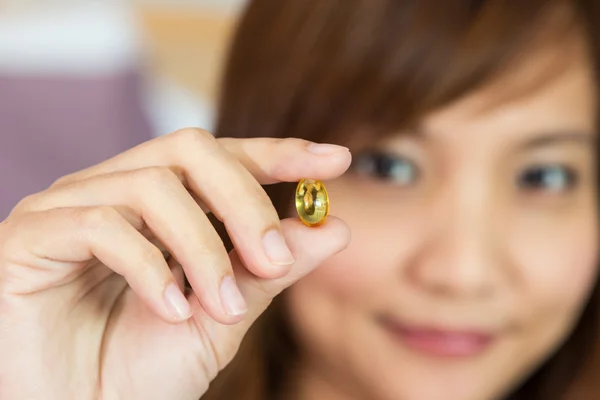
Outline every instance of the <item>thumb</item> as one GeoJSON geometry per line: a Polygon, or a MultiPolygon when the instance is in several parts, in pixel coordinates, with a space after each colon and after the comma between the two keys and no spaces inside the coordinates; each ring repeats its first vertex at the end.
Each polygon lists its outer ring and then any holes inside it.
{"type": "Polygon", "coordinates": [[[334,217],[329,217],[324,225],[317,227],[308,227],[297,219],[287,219],[282,221],[282,229],[288,245],[293,254],[296,261],[287,275],[277,279],[266,279],[257,277],[249,272],[241,263],[236,254],[232,254],[232,262],[239,287],[249,306],[248,318],[260,315],[276,295],[297,281],[311,272],[330,257],[346,248],[350,240],[350,230],[344,221],[334,217]]]}
{"type": "Polygon", "coordinates": [[[293,254],[296,261],[287,275],[276,279],[266,279],[257,277],[247,270],[234,250],[230,256],[236,278],[237,284],[248,305],[248,311],[243,320],[234,325],[224,325],[206,320],[210,318],[202,313],[198,313],[202,323],[215,351],[220,369],[224,367],[233,357],[243,337],[249,328],[264,311],[276,295],[312,271],[330,257],[346,248],[350,240],[350,231],[346,223],[335,217],[329,217],[326,223],[318,227],[309,227],[296,219],[287,219],[282,221],[282,230],[288,245],[293,254]]]}

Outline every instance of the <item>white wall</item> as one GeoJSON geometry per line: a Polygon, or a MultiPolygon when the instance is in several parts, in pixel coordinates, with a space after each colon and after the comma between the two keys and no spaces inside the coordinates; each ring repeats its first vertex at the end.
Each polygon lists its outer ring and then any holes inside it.
{"type": "Polygon", "coordinates": [[[130,7],[126,3],[82,1],[74,5],[62,2],[46,3],[41,7],[14,8],[9,12],[0,13],[0,71],[1,75],[54,74],[79,75],[109,73],[134,66],[139,56],[141,39],[130,7]]]}
{"type": "MultiPolygon", "coordinates": [[[[130,68],[137,68],[144,55],[144,42],[133,11],[133,1],[165,7],[177,5],[207,8],[229,13],[237,13],[247,0],[31,0],[0,0],[0,76],[44,75],[93,76],[100,74],[109,74],[130,68]]],[[[198,126],[209,129],[213,129],[213,107],[207,100],[203,99],[163,77],[147,76],[143,99],[147,114],[156,135],[162,134],[183,126],[198,126]]]]}

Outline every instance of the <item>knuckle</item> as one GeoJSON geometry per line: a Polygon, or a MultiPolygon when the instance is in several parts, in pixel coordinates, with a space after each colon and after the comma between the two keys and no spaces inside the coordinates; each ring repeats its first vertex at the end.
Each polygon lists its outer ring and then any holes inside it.
{"type": "Polygon", "coordinates": [[[200,147],[204,149],[217,147],[218,143],[215,137],[209,132],[205,130],[197,128],[186,128],[173,132],[171,138],[175,147],[178,149],[187,149],[200,147]]]}
{"type": "Polygon", "coordinates": [[[309,141],[304,139],[298,138],[281,138],[276,144],[281,146],[288,145],[292,146],[293,147],[304,148],[313,143],[309,141]]]}
{"type": "Polygon", "coordinates": [[[156,266],[166,263],[164,255],[156,246],[151,245],[146,248],[142,250],[140,258],[142,269],[144,265],[145,266],[156,266]]]}
{"type": "Polygon", "coordinates": [[[235,223],[239,218],[250,210],[252,215],[272,223],[279,221],[278,215],[269,196],[260,185],[246,185],[246,187],[230,198],[224,200],[223,203],[229,205],[221,210],[218,210],[219,214],[219,219],[226,224],[231,223],[235,223]],[[243,199],[244,206],[242,209],[238,206],[240,199],[243,199]]]}
{"type": "Polygon", "coordinates": [[[289,147],[290,141],[297,140],[302,140],[300,139],[296,139],[274,138],[269,138],[267,139],[263,139],[260,144],[264,149],[265,153],[268,154],[272,157],[276,157],[282,153],[282,149],[289,147]]]}
{"type": "Polygon", "coordinates": [[[133,173],[135,181],[139,183],[144,186],[153,188],[158,187],[164,187],[171,186],[175,183],[180,183],[179,179],[175,173],[171,169],[167,167],[151,167],[138,170],[133,173]]]}
{"type": "Polygon", "coordinates": [[[248,203],[257,208],[264,210],[264,211],[273,215],[277,215],[270,197],[260,185],[253,185],[253,187],[248,191],[247,195],[247,199],[248,203]]]}
{"type": "Polygon", "coordinates": [[[269,166],[268,171],[269,175],[275,179],[279,181],[286,181],[293,177],[297,176],[297,167],[294,166],[294,163],[290,163],[289,160],[283,159],[279,159],[281,160],[276,160],[269,166]]]}
{"type": "Polygon", "coordinates": [[[218,237],[214,238],[212,234],[207,236],[198,241],[193,250],[194,258],[201,260],[207,265],[209,265],[218,270],[227,271],[231,269],[227,253],[222,242],[218,237]]]}
{"type": "Polygon", "coordinates": [[[270,145],[270,150],[276,151],[278,152],[274,154],[281,154],[286,159],[292,152],[296,152],[301,149],[304,150],[313,142],[304,139],[298,138],[276,138],[271,140],[270,145]]]}
{"type": "Polygon", "coordinates": [[[32,249],[32,245],[28,238],[31,234],[32,229],[35,229],[44,224],[45,213],[27,213],[17,216],[11,215],[6,219],[0,223],[0,287],[3,281],[3,277],[9,276],[16,276],[15,272],[19,270],[23,265],[27,265],[31,259],[32,249]]]}
{"type": "Polygon", "coordinates": [[[79,226],[85,229],[96,230],[100,229],[106,225],[114,222],[120,218],[120,214],[113,207],[101,205],[103,206],[98,206],[85,208],[78,211],[76,216],[79,226]]]}
{"type": "Polygon", "coordinates": [[[294,162],[302,152],[300,150],[306,149],[311,142],[303,139],[290,138],[288,139],[280,139],[272,144],[269,154],[274,154],[267,167],[269,175],[277,180],[286,181],[297,175],[298,169],[298,163],[294,162]]]}
{"type": "Polygon", "coordinates": [[[298,147],[303,148],[301,149],[305,150],[311,145],[315,143],[312,141],[307,140],[303,139],[293,139],[293,143],[298,147]]]}
{"type": "Polygon", "coordinates": [[[50,188],[52,188],[65,185],[71,183],[75,178],[75,174],[69,174],[56,179],[50,186],[50,188]]]}
{"type": "Polygon", "coordinates": [[[231,223],[235,224],[242,216],[248,216],[248,212],[252,215],[252,219],[259,225],[267,226],[278,225],[280,220],[279,215],[272,202],[270,197],[260,185],[251,185],[235,197],[243,199],[244,207],[241,208],[237,205],[238,199],[232,199],[228,201],[231,206],[220,213],[222,220],[226,225],[231,223]]]}
{"type": "MultiPolygon", "coordinates": [[[[12,217],[10,217],[0,223],[0,258],[3,259],[7,256],[12,254],[16,254],[19,247],[18,240],[18,222],[12,217]]],[[[0,270],[2,267],[5,263],[0,263],[0,270]]]]}
{"type": "Polygon", "coordinates": [[[41,193],[36,193],[27,196],[20,200],[17,204],[13,209],[11,213],[12,214],[29,211],[34,209],[36,205],[40,203],[41,193]]]}

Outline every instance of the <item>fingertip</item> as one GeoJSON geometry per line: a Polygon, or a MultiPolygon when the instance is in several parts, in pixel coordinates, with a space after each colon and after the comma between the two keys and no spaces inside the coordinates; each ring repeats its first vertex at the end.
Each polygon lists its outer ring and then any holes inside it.
{"type": "Polygon", "coordinates": [[[295,258],[291,251],[282,232],[279,228],[271,228],[263,235],[262,242],[264,252],[269,262],[269,271],[260,271],[268,275],[269,278],[278,278],[284,276],[288,273],[295,262],[295,258]]]}
{"type": "Polygon", "coordinates": [[[170,282],[167,286],[164,292],[164,298],[165,304],[171,318],[175,321],[184,321],[188,319],[192,316],[192,312],[191,307],[187,299],[184,295],[182,291],[178,286],[176,282],[170,282]]]}
{"type": "Polygon", "coordinates": [[[327,220],[319,227],[321,230],[320,234],[326,237],[326,239],[330,244],[335,253],[339,252],[348,247],[351,239],[351,231],[347,223],[343,220],[334,216],[328,216],[327,220]]]}
{"type": "Polygon", "coordinates": [[[215,307],[204,305],[195,293],[191,293],[188,295],[188,299],[193,311],[193,318],[201,320],[207,318],[212,321],[216,322],[221,325],[234,325],[239,323],[246,318],[247,313],[243,313],[238,315],[229,315],[226,311],[219,308],[215,309],[215,307]]]}
{"type": "Polygon", "coordinates": [[[323,225],[334,224],[331,229],[335,232],[331,232],[334,238],[338,239],[339,252],[347,248],[351,240],[351,231],[349,225],[343,220],[337,217],[333,216],[329,216],[327,220],[323,225]]]}
{"type": "Polygon", "coordinates": [[[310,254],[312,252],[316,255],[322,252],[334,254],[343,250],[348,246],[351,239],[351,234],[350,229],[346,222],[339,218],[334,216],[328,216],[326,221],[321,225],[313,227],[308,227],[297,218],[289,218],[282,221],[282,228],[292,251],[297,259],[304,257],[306,253],[310,254]]]}
{"type": "Polygon", "coordinates": [[[352,153],[349,151],[345,152],[336,154],[337,161],[338,161],[341,167],[343,172],[347,171],[350,167],[352,163],[352,153]]]}
{"type": "Polygon", "coordinates": [[[243,264],[236,259],[236,254],[232,255],[232,263],[235,269],[240,268],[240,274],[239,281],[242,285],[242,293],[247,294],[251,304],[256,305],[257,298],[262,302],[270,299],[285,289],[323,264],[325,260],[346,248],[350,240],[350,229],[344,221],[334,216],[329,216],[323,225],[316,227],[308,227],[297,218],[289,218],[281,221],[282,230],[289,246],[296,260],[290,272],[284,277],[280,279],[258,279],[254,276],[248,274],[243,264]]]}
{"type": "Polygon", "coordinates": [[[313,154],[323,156],[327,156],[336,154],[349,152],[349,149],[347,147],[333,144],[325,143],[320,143],[308,142],[306,148],[307,151],[313,154]]]}
{"type": "Polygon", "coordinates": [[[227,275],[222,280],[220,286],[220,295],[223,308],[227,315],[236,319],[246,314],[248,310],[248,307],[243,296],[240,291],[234,278],[232,275],[227,275]]]}
{"type": "Polygon", "coordinates": [[[310,170],[306,171],[307,167],[303,165],[304,174],[316,179],[325,180],[329,180],[337,178],[345,173],[350,167],[352,163],[352,154],[348,151],[343,152],[337,152],[326,157],[320,156],[312,156],[317,159],[312,161],[310,170]]]}
{"type": "Polygon", "coordinates": [[[239,255],[240,262],[244,267],[247,270],[253,275],[259,278],[266,279],[277,279],[286,276],[292,269],[295,262],[280,264],[269,262],[268,258],[264,257],[257,257],[251,254],[249,256],[247,252],[243,255],[239,255]]]}
{"type": "Polygon", "coordinates": [[[245,318],[248,308],[244,298],[237,285],[235,277],[231,274],[227,274],[215,282],[214,286],[207,283],[213,279],[207,276],[200,277],[195,275],[191,277],[190,284],[192,289],[187,292],[187,300],[191,307],[192,315],[196,318],[201,315],[205,315],[220,324],[227,325],[233,325],[238,323],[245,318]]]}
{"type": "Polygon", "coordinates": [[[257,277],[265,279],[277,279],[286,276],[290,271],[296,261],[294,256],[280,227],[269,227],[262,235],[261,241],[248,244],[243,242],[236,246],[241,263],[245,266],[245,268],[257,277]]]}
{"type": "Polygon", "coordinates": [[[281,153],[269,168],[270,183],[275,182],[295,182],[305,177],[322,180],[329,180],[337,178],[346,172],[352,163],[352,154],[347,148],[339,146],[326,144],[318,144],[302,142],[302,147],[304,151],[298,152],[298,147],[296,143],[289,151],[281,153]],[[322,153],[307,150],[314,146],[318,149],[323,149],[322,153]]]}

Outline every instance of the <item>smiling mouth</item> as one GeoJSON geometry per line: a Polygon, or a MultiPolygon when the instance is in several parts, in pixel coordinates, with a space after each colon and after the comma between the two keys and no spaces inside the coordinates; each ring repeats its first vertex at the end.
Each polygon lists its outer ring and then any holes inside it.
{"type": "Polygon", "coordinates": [[[443,328],[439,328],[420,326],[412,326],[407,324],[403,324],[388,318],[380,318],[378,321],[384,330],[396,341],[410,349],[429,356],[449,358],[465,358],[477,356],[490,347],[497,338],[497,335],[481,331],[469,330],[448,330],[443,328]]]}

